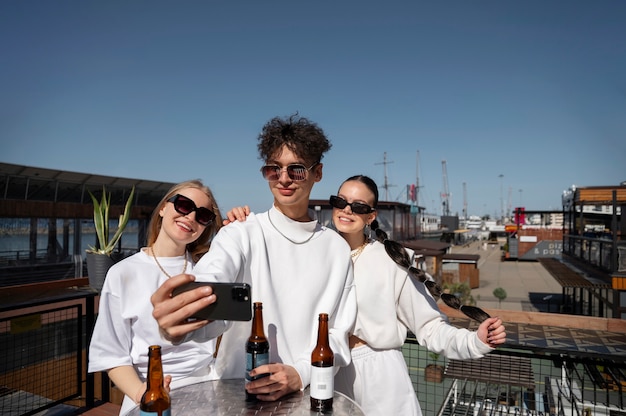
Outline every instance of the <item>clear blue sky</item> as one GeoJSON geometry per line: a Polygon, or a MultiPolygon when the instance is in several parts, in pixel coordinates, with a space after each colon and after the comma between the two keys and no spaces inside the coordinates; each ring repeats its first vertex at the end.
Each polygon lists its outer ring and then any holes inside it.
{"type": "Polygon", "coordinates": [[[324,179],[313,188],[312,198],[327,198],[347,176],[363,173],[378,181],[383,198],[405,202],[405,187],[420,178],[420,204],[439,212],[443,183],[442,160],[446,160],[452,212],[462,212],[465,181],[469,214],[494,216],[503,207],[524,205],[531,210],[561,209],[561,192],[571,186],[615,185],[626,179],[626,0],[577,1],[312,1],[56,1],[2,0],[0,6],[0,162],[168,182],[200,178],[214,190],[222,210],[247,202],[257,212],[270,206],[272,198],[260,173],[255,140],[263,124],[273,116],[286,116],[296,111],[321,125],[334,145],[324,160],[324,179]],[[388,159],[386,191],[384,156],[388,159]]]}

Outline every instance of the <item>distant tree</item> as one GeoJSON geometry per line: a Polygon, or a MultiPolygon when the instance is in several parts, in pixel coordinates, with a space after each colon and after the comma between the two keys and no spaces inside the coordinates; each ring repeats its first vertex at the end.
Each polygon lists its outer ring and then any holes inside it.
{"type": "Polygon", "coordinates": [[[499,308],[501,305],[502,300],[506,299],[507,295],[506,291],[502,288],[500,287],[498,287],[494,289],[493,294],[499,301],[499,308]]]}

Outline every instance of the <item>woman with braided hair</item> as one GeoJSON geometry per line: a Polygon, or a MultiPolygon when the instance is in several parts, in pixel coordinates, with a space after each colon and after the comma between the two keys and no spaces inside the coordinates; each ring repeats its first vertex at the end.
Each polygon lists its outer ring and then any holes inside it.
{"type": "Polygon", "coordinates": [[[351,247],[358,308],[356,325],[350,337],[352,361],[349,366],[340,368],[335,380],[335,389],[356,400],[366,415],[422,415],[401,349],[409,330],[414,333],[419,344],[433,351],[454,359],[480,358],[506,341],[505,329],[500,318],[480,317],[482,322],[476,332],[452,326],[438,308],[432,292],[436,295],[440,294],[440,288],[423,272],[414,266],[414,253],[396,242],[389,240],[384,232],[378,228],[376,207],[378,202],[378,190],[375,182],[367,176],[359,175],[348,178],[340,187],[337,196],[330,196],[330,203],[333,207],[333,222],[338,232],[344,237],[351,247]],[[376,232],[378,239],[370,239],[365,230],[369,227],[376,232]]]}
{"type": "Polygon", "coordinates": [[[471,319],[476,320],[479,324],[491,317],[480,308],[468,305],[462,305],[460,300],[454,295],[448,293],[444,293],[439,285],[422,270],[415,267],[410,257],[406,248],[399,243],[389,240],[387,234],[382,230],[378,228],[378,221],[374,220],[370,225],[370,229],[375,232],[377,240],[384,245],[387,253],[398,265],[406,269],[408,273],[412,278],[423,282],[435,300],[440,298],[449,306],[454,309],[458,309],[471,319]]]}

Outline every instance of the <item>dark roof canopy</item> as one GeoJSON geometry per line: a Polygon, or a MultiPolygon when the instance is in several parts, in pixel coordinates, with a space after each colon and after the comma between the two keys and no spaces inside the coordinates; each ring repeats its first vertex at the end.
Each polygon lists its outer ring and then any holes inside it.
{"type": "Polygon", "coordinates": [[[103,186],[112,194],[112,204],[123,204],[131,188],[135,185],[135,205],[155,206],[174,183],[169,183],[75,172],[34,167],[4,163],[0,163],[0,182],[1,200],[44,201],[48,202],[91,203],[87,190],[99,196],[103,186]]]}
{"type": "Polygon", "coordinates": [[[111,195],[111,216],[119,215],[134,185],[135,191],[131,218],[147,218],[174,183],[169,183],[65,171],[4,163],[0,163],[0,217],[13,217],[92,218],[93,209],[88,190],[98,198],[102,195],[103,185],[111,195]]]}
{"type": "Polygon", "coordinates": [[[448,243],[425,239],[419,239],[415,240],[404,240],[399,242],[404,246],[414,251],[416,255],[421,255],[430,257],[443,256],[448,250],[451,245],[448,243]]]}

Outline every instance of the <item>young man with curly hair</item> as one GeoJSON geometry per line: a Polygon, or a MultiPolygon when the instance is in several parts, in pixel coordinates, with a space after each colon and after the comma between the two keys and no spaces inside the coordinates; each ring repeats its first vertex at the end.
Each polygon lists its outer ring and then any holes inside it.
{"type": "MultiPolygon", "coordinates": [[[[322,178],[323,165],[320,160],[332,146],[322,129],[306,118],[293,115],[287,118],[273,118],[263,128],[258,138],[259,157],[265,162],[260,171],[274,198],[273,205],[268,211],[250,214],[245,222],[236,221],[220,230],[211,244],[211,249],[193,269],[198,280],[212,280],[250,283],[253,301],[263,303],[264,331],[270,343],[270,363],[256,368],[249,375],[254,376],[269,373],[269,377],[260,378],[248,383],[245,388],[260,400],[273,401],[289,393],[307,388],[310,381],[310,357],[317,341],[317,323],[320,312],[329,314],[330,345],[334,353],[336,369],[349,363],[350,353],[347,339],[356,319],[356,302],[349,245],[336,232],[323,226],[316,221],[314,212],[308,209],[311,190],[322,178]]],[[[166,338],[175,342],[183,342],[188,334],[206,323],[189,323],[185,320],[211,298],[197,291],[186,292],[184,305],[169,298],[172,289],[192,278],[182,275],[168,281],[153,297],[154,314],[166,338]]],[[[222,338],[214,367],[216,378],[242,378],[245,374],[245,345],[250,332],[250,322],[233,322],[222,338]]]]}

